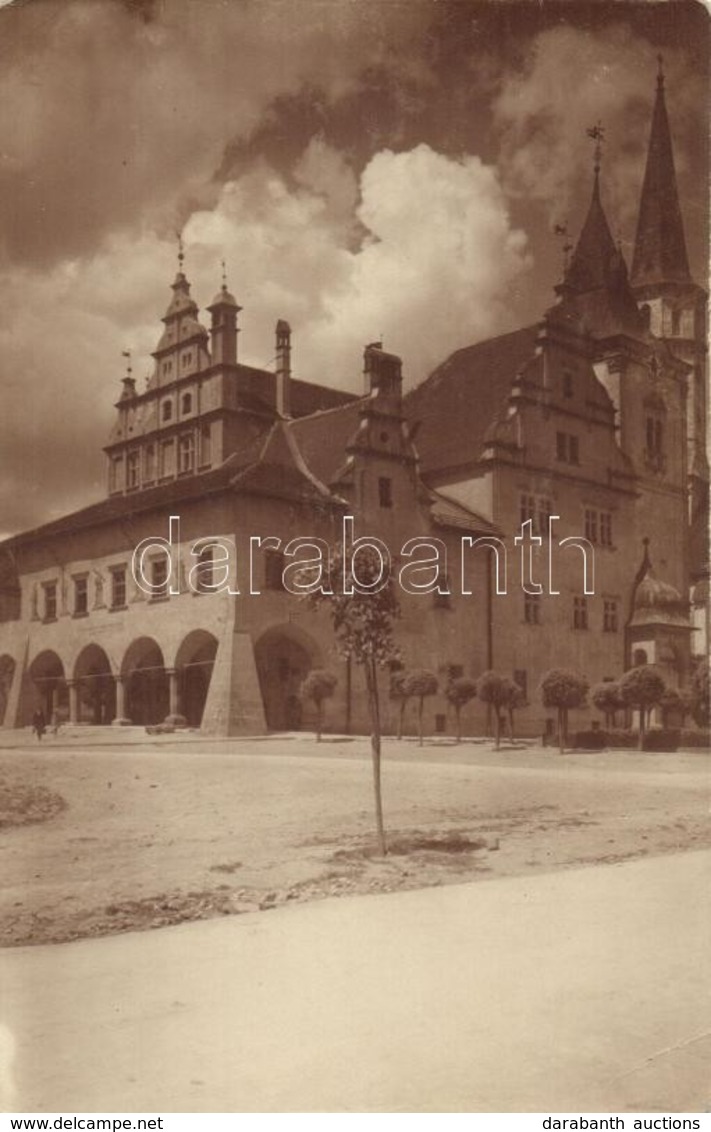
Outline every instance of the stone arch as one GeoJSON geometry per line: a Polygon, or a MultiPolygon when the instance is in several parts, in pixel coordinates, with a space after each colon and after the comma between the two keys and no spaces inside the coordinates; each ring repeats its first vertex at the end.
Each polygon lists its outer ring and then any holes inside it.
{"type": "Polygon", "coordinates": [[[11,689],[15,673],[16,665],[14,658],[8,654],[2,654],[0,657],[0,727],[4,724],[11,689]]]}
{"type": "Polygon", "coordinates": [[[257,640],[255,646],[255,659],[267,726],[271,730],[299,730],[303,725],[303,709],[299,694],[301,683],[310,670],[321,665],[321,650],[314,640],[301,628],[290,623],[284,623],[267,629],[257,640]]]}
{"type": "Polygon", "coordinates": [[[73,670],[73,676],[77,689],[77,721],[102,725],[111,724],[116,714],[116,685],[109,657],[100,645],[91,642],[83,648],[76,659],[73,670]]]}
{"type": "Polygon", "coordinates": [[[189,726],[200,727],[206,702],[218,647],[218,639],[211,633],[201,628],[188,633],[178,648],[175,661],[175,667],[178,673],[178,688],[180,712],[189,726]]]}
{"type": "Polygon", "coordinates": [[[169,708],[168,676],[165,667],[162,650],[156,641],[149,637],[141,637],[134,640],[127,648],[121,666],[121,676],[124,682],[125,694],[125,710],[127,718],[134,724],[150,725],[162,722],[168,714],[169,708]]]}
{"type": "Polygon", "coordinates": [[[29,674],[36,691],[35,698],[35,708],[40,708],[43,712],[47,723],[58,722],[68,718],[69,711],[68,690],[65,679],[64,665],[58,654],[52,650],[44,650],[35,657],[29,667],[29,674]]]}

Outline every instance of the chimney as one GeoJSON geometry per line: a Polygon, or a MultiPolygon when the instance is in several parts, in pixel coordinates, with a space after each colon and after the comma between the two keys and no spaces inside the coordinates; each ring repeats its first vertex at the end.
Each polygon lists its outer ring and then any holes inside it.
{"type": "Polygon", "coordinates": [[[290,417],[291,346],[291,328],[287,322],[280,319],[276,325],[276,409],[279,416],[286,418],[290,417]]]}
{"type": "Polygon", "coordinates": [[[366,346],[364,352],[364,377],[365,387],[364,391],[366,395],[387,397],[396,404],[400,403],[402,395],[402,362],[399,356],[382,351],[382,342],[374,342],[366,346]]]}

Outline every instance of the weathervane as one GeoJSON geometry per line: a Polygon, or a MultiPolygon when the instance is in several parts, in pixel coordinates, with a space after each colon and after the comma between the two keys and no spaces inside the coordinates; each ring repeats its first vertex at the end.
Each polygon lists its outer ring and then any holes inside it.
{"type": "Polygon", "coordinates": [[[222,280],[222,289],[225,290],[227,289],[227,285],[226,262],[224,258],[221,260],[222,280]]]}
{"type": "Polygon", "coordinates": [[[176,233],[178,244],[178,254],[179,272],[182,273],[185,256],[184,251],[184,246],[182,234],[182,230],[176,233]]]}
{"type": "Polygon", "coordinates": [[[599,173],[602,154],[602,148],[605,138],[605,129],[599,120],[595,125],[586,129],[586,133],[589,138],[595,142],[594,153],[594,170],[596,174],[599,173]]]}

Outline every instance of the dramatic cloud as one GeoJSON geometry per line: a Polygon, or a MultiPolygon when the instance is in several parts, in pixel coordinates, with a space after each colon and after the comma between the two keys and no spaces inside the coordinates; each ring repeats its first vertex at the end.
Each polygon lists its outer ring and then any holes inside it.
{"type": "MultiPolygon", "coordinates": [[[[551,221],[566,219],[575,200],[585,199],[591,182],[592,148],[585,130],[601,120],[606,132],[603,163],[603,189],[610,222],[629,243],[632,238],[648,139],[657,48],[633,33],[627,25],[617,25],[596,33],[565,26],[545,31],[535,38],[522,69],[508,72],[493,105],[494,120],[502,135],[501,166],[507,189],[516,195],[547,204],[551,221]]],[[[666,50],[664,67],[672,104],[677,164],[683,191],[698,122],[698,109],[706,95],[701,77],[689,70],[687,57],[677,50],[666,50]]],[[[579,224],[580,216],[571,216],[572,232],[579,224]]]]}

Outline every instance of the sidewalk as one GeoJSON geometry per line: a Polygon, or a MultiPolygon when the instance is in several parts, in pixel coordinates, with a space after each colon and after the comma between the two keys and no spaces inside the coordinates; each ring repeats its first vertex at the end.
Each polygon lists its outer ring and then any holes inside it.
{"type": "Polygon", "coordinates": [[[2,1020],[16,1045],[14,1065],[15,1111],[410,1111],[684,1112],[709,1107],[710,852],[699,852],[622,864],[375,897],[341,899],[146,933],[0,953],[2,1020]]]}

